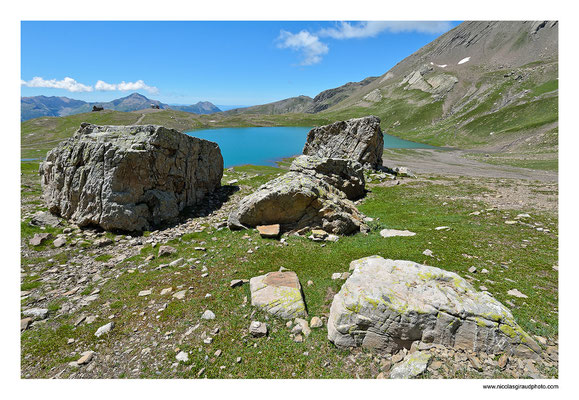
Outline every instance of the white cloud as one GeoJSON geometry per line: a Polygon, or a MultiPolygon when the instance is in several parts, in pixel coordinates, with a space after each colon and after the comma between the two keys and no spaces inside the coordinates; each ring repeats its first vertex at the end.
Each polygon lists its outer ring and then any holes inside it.
{"type": "Polygon", "coordinates": [[[383,32],[397,33],[404,32],[413,32],[433,34],[440,34],[446,32],[452,27],[450,23],[445,21],[367,21],[358,23],[340,22],[333,28],[320,29],[317,33],[311,33],[307,30],[303,30],[298,33],[293,33],[282,30],[278,38],[278,48],[290,48],[303,53],[303,60],[301,65],[311,65],[321,62],[323,55],[329,53],[329,46],[318,38],[323,37],[327,37],[340,40],[345,39],[374,37],[383,32]]]}
{"type": "Polygon", "coordinates": [[[145,90],[151,93],[158,93],[158,88],[146,85],[143,80],[139,80],[135,82],[127,82],[123,81],[117,84],[112,84],[99,80],[95,85],[95,89],[99,91],[116,91],[114,90],[122,91],[145,90]]]}
{"type": "Polygon", "coordinates": [[[301,51],[303,55],[303,60],[300,65],[312,65],[318,63],[322,60],[321,56],[328,53],[329,49],[327,45],[321,42],[317,36],[308,32],[308,31],[303,30],[298,33],[294,34],[290,32],[282,30],[278,38],[279,42],[277,47],[284,48],[290,48],[297,51],[301,51]]]}
{"type": "Polygon", "coordinates": [[[414,32],[434,34],[446,32],[451,28],[451,23],[444,21],[369,21],[353,24],[346,22],[340,22],[336,28],[328,28],[320,30],[318,34],[323,37],[331,37],[337,39],[344,39],[357,38],[374,37],[385,31],[393,33],[408,32],[414,32]]]}
{"type": "Polygon", "coordinates": [[[90,86],[82,84],[73,79],[69,77],[65,77],[64,79],[59,81],[55,79],[47,80],[40,77],[35,77],[29,81],[25,81],[21,80],[21,85],[29,87],[50,88],[63,89],[72,92],[90,92],[94,89],[90,86]]]}
{"type": "Polygon", "coordinates": [[[63,89],[72,92],[91,92],[95,89],[99,91],[124,91],[145,90],[151,93],[158,93],[158,88],[146,85],[142,79],[135,82],[127,82],[123,81],[117,84],[112,84],[99,80],[98,80],[94,86],[82,84],[70,77],[66,77],[62,80],[50,79],[52,80],[46,80],[41,77],[35,77],[31,80],[27,81],[21,79],[21,85],[29,87],[42,88],[50,88],[63,89]]]}

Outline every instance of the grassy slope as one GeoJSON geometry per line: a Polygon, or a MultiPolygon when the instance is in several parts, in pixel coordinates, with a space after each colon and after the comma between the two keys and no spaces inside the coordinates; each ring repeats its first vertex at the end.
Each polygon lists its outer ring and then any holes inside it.
{"type": "MultiPolygon", "coordinates": [[[[52,367],[62,368],[86,349],[97,349],[102,357],[113,352],[113,348],[144,360],[138,376],[161,378],[181,377],[194,378],[201,368],[206,368],[205,377],[280,378],[348,378],[357,373],[364,378],[374,377],[377,373],[370,364],[371,357],[350,365],[347,352],[336,349],[327,341],[325,329],[317,330],[302,344],[296,344],[290,338],[284,321],[269,318],[270,340],[247,337],[247,328],[251,320],[266,320],[266,316],[259,312],[250,317],[252,307],[243,304],[243,298],[250,295],[248,285],[234,289],[229,288],[230,279],[247,278],[284,267],[297,271],[301,281],[310,317],[328,315],[331,298],[328,293],[339,291],[342,281],[331,280],[331,273],[346,271],[351,260],[375,254],[388,258],[413,260],[457,272],[462,276],[471,275],[474,286],[484,285],[500,302],[511,301],[516,307],[510,307],[518,323],[530,333],[555,338],[558,334],[558,274],[551,267],[557,264],[557,214],[526,209],[534,222],[550,229],[551,233],[540,232],[522,225],[508,225],[503,222],[516,216],[516,210],[485,210],[489,206],[472,198],[490,192],[480,181],[465,179],[458,185],[439,179],[389,187],[373,186],[367,198],[358,208],[367,215],[376,218],[370,234],[342,238],[336,243],[319,244],[300,237],[288,237],[289,246],[280,245],[277,241],[261,239],[256,232],[217,231],[210,227],[203,232],[190,233],[168,243],[178,249],[178,254],[152,261],[140,272],[130,274],[129,269],[141,264],[148,255],[157,253],[148,243],[140,254],[114,267],[119,276],[107,282],[101,289],[100,298],[72,315],[65,314],[22,333],[22,366],[37,377],[53,376],[52,367]],[[155,272],[154,267],[180,257],[199,260],[209,268],[209,276],[202,279],[200,268],[166,268],[155,272]],[[414,237],[382,238],[378,232],[383,227],[412,230],[418,234],[414,237]],[[194,287],[183,301],[160,295],[161,288],[194,287]],[[96,339],[93,334],[96,328],[108,322],[112,313],[117,327],[104,339],[96,339]],[[188,352],[191,360],[185,365],[171,368],[177,347],[188,352]],[[81,313],[100,316],[93,324],[74,327],[73,322],[81,313]],[[217,325],[221,329],[211,345],[202,344],[200,332],[212,330],[217,325]],[[145,347],[151,347],[151,358],[162,365],[159,370],[150,367],[140,351],[145,347]],[[216,321],[200,321],[200,316],[207,307],[217,315],[216,321]],[[181,343],[177,340],[189,328],[199,322],[202,326],[181,343]],[[515,287],[529,297],[524,300],[508,296],[506,292],[515,287]],[[480,270],[487,268],[490,274],[468,274],[467,269],[474,265],[480,270]],[[152,288],[153,294],[145,298],[137,296],[139,290],[152,288]],[[150,345],[154,341],[171,344],[170,350],[150,345]],[[136,345],[131,341],[135,336],[148,338],[145,343],[136,345]],[[435,226],[451,226],[451,231],[434,231],[435,226]],[[435,257],[426,257],[422,253],[426,248],[431,249],[435,257]],[[195,252],[195,246],[207,247],[207,253],[195,252]],[[66,344],[68,337],[77,339],[74,347],[66,344]],[[175,331],[168,340],[162,338],[166,331],[175,331]],[[218,348],[224,350],[220,358],[212,355],[218,348]],[[164,311],[156,311],[163,303],[169,303],[164,311]],[[483,210],[479,216],[468,215],[475,210],[483,210]],[[136,316],[146,310],[145,318],[136,316]],[[304,284],[309,280],[315,283],[311,286],[304,284]]],[[[239,195],[244,195],[283,170],[277,168],[246,166],[227,173],[224,181],[236,178],[244,189],[239,195]]],[[[70,260],[78,250],[102,260],[108,257],[105,249],[89,247],[85,249],[71,248],[52,257],[23,259],[23,268],[27,273],[33,265],[49,269],[70,260]]],[[[44,293],[54,288],[36,275],[28,275],[22,282],[22,289],[36,288],[44,293]]],[[[24,195],[23,201],[35,201],[39,183],[34,178],[28,182],[36,192],[24,195]]],[[[22,232],[25,242],[38,229],[29,227],[22,232]]],[[[122,365],[125,371],[119,377],[127,376],[137,364],[122,365]]],[[[51,301],[50,307],[57,311],[64,298],[51,301]]],[[[26,173],[36,170],[31,162],[25,169],[26,173]]],[[[75,369],[68,369],[63,378],[75,369]]],[[[465,377],[480,377],[475,373],[465,377]]]]}

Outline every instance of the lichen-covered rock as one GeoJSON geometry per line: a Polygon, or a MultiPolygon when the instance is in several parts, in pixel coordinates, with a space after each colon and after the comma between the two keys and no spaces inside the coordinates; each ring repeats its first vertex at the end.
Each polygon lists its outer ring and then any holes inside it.
{"type": "Polygon", "coordinates": [[[429,360],[431,359],[432,355],[426,352],[418,351],[408,355],[401,363],[395,366],[392,370],[390,374],[390,379],[408,379],[416,377],[423,373],[426,369],[428,365],[429,360]]]}
{"type": "Polygon", "coordinates": [[[305,304],[302,295],[301,286],[296,273],[292,271],[283,271],[278,272],[272,272],[259,276],[250,279],[251,304],[273,315],[286,319],[292,319],[298,317],[302,317],[306,315],[305,304]]]}
{"type": "Polygon", "coordinates": [[[465,280],[455,273],[409,261],[391,260],[375,256],[352,261],[350,268],[353,272],[333,299],[328,322],[328,339],[340,347],[361,346],[385,353],[393,353],[404,347],[409,349],[412,342],[419,341],[474,351],[481,351],[491,354],[506,353],[522,357],[537,358],[540,353],[540,348],[527,333],[520,328],[507,308],[487,293],[477,291],[465,280]]]}
{"type": "Polygon", "coordinates": [[[307,140],[303,150],[303,154],[320,157],[337,158],[343,158],[357,161],[366,168],[377,169],[382,166],[382,158],[384,147],[384,140],[382,131],[380,127],[380,119],[375,116],[367,116],[367,117],[351,119],[346,121],[339,121],[329,125],[314,128],[308,134],[307,140]]]}
{"type": "Polygon", "coordinates": [[[140,231],[173,219],[186,207],[194,205],[219,186],[223,171],[223,161],[219,147],[215,143],[188,136],[175,130],[153,125],[135,126],[100,126],[83,123],[73,137],[63,142],[48,153],[46,161],[41,164],[40,170],[44,198],[50,211],[81,226],[96,225],[108,230],[140,231]]]}
{"type": "Polygon", "coordinates": [[[231,229],[239,229],[264,225],[280,224],[283,231],[307,228],[319,228],[331,233],[344,235],[367,230],[362,215],[348,198],[348,194],[357,197],[363,192],[364,182],[359,164],[348,160],[333,160],[313,158],[302,156],[293,162],[289,172],[261,186],[257,191],[243,199],[238,206],[229,215],[228,224],[231,229]],[[348,181],[348,170],[353,174],[348,181]],[[340,189],[347,190],[347,194],[340,189]],[[335,169],[329,168],[335,165],[335,169]]]}

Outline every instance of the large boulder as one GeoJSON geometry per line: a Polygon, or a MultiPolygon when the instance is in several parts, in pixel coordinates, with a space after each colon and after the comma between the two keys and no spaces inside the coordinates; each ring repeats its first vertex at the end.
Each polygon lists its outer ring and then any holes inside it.
{"type": "Polygon", "coordinates": [[[365,194],[365,179],[362,165],[356,161],[345,159],[327,158],[323,158],[312,156],[305,156],[303,155],[296,158],[292,163],[290,167],[290,171],[296,172],[316,178],[338,189],[344,193],[348,199],[353,200],[363,197],[365,194]]]}
{"type": "Polygon", "coordinates": [[[185,207],[197,204],[209,193],[219,187],[223,171],[223,161],[219,147],[216,143],[188,136],[175,130],[153,125],[133,126],[100,126],[83,123],[73,137],[61,143],[48,153],[46,160],[40,167],[41,180],[44,198],[50,211],[81,226],[96,225],[108,230],[141,231],[175,218],[185,207]]]}
{"type": "Polygon", "coordinates": [[[376,169],[382,167],[382,158],[384,147],[384,141],[383,134],[380,127],[380,119],[375,116],[367,116],[367,117],[351,119],[346,121],[339,121],[328,125],[315,128],[308,133],[307,140],[303,150],[303,155],[310,155],[320,157],[351,159],[360,162],[365,168],[376,169]]]}
{"type": "Polygon", "coordinates": [[[241,200],[240,205],[229,214],[228,224],[231,229],[240,229],[262,225],[280,224],[283,231],[307,228],[320,228],[328,232],[344,235],[367,230],[363,217],[343,189],[351,196],[357,197],[364,189],[364,181],[360,165],[350,160],[333,160],[312,158],[301,156],[293,163],[289,172],[261,186],[257,191],[241,200]],[[331,165],[335,166],[334,175],[324,170],[331,165]],[[347,171],[354,173],[348,180],[347,171]]]}
{"type": "Polygon", "coordinates": [[[413,341],[438,344],[450,347],[493,354],[506,353],[522,357],[538,358],[541,349],[530,336],[521,329],[508,309],[486,292],[478,292],[465,280],[458,275],[438,268],[407,261],[385,259],[377,255],[353,261],[350,266],[352,273],[333,300],[328,321],[328,339],[340,347],[362,346],[383,353],[393,353],[404,347],[409,349],[413,341]]]}

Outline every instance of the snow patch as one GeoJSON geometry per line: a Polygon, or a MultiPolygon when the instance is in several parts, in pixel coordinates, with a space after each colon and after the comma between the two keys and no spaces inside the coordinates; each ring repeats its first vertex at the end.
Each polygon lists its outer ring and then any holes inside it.
{"type": "Polygon", "coordinates": [[[457,65],[459,65],[465,63],[469,61],[471,57],[469,56],[470,57],[463,58],[463,59],[459,61],[457,65]]]}
{"type": "Polygon", "coordinates": [[[430,64],[440,68],[444,68],[447,67],[447,64],[441,64],[443,65],[436,64],[432,62],[430,62],[430,64]]]}

